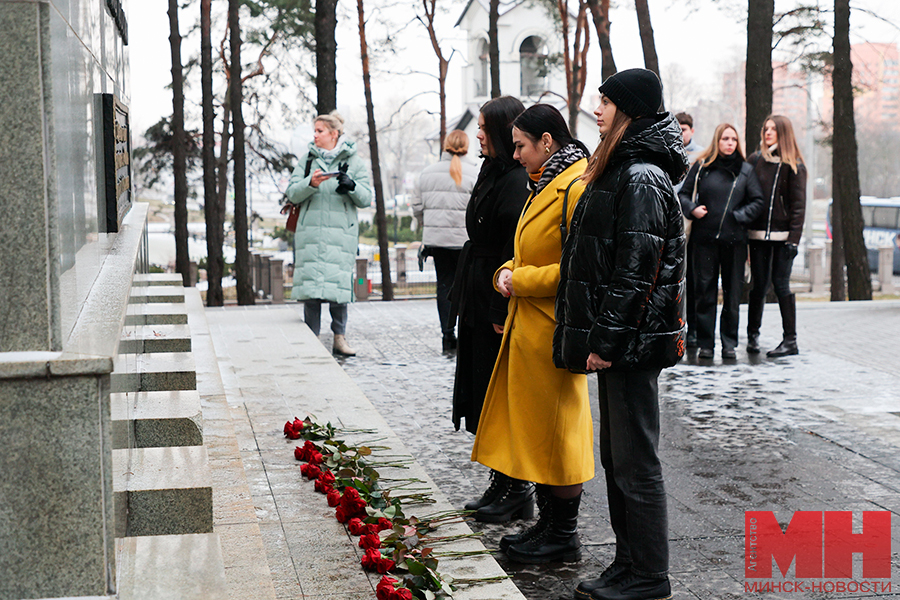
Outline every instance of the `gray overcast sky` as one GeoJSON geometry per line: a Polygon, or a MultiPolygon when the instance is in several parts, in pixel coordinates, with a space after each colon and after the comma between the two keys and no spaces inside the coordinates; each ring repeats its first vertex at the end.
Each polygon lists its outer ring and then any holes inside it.
{"type": "MultiPolygon", "coordinates": [[[[666,0],[649,0],[657,47],[664,78],[666,68],[673,64],[681,65],[687,78],[696,82],[703,93],[715,97],[718,93],[719,74],[741,60],[746,42],[745,25],[734,18],[735,10],[722,10],[709,0],[694,0],[695,10],[688,12],[681,6],[685,3],[666,0]]],[[[132,1],[128,3],[130,24],[131,106],[135,133],[139,134],[165,114],[171,114],[171,92],[165,87],[171,80],[168,41],[168,21],[165,3],[132,1]]],[[[353,0],[342,0],[338,10],[342,13],[338,33],[339,105],[357,106],[363,103],[355,6],[353,0]]],[[[620,0],[611,12],[613,52],[619,69],[644,66],[633,2],[620,0]]],[[[436,61],[422,26],[415,24],[403,30],[405,50],[388,66],[393,70],[434,70],[436,61]]],[[[396,99],[398,87],[408,95],[416,91],[436,89],[436,80],[420,76],[393,77],[379,76],[374,85],[375,103],[396,99]]],[[[879,23],[877,19],[858,11],[852,16],[853,41],[900,42],[900,29],[879,23]]],[[[454,0],[452,9],[442,19],[439,34],[444,34],[444,46],[465,49],[463,32],[452,27],[465,3],[461,0],[454,0]]],[[[852,6],[863,8],[900,25],[900,0],[856,0],[852,6]]],[[[462,55],[452,59],[448,81],[448,113],[453,114],[462,108],[458,90],[462,55]]],[[[599,85],[599,58],[589,63],[588,86],[584,101],[589,104],[591,91],[599,85]]],[[[182,32],[191,25],[197,16],[192,12],[181,16],[182,32]]],[[[776,10],[784,10],[794,3],[789,0],[776,0],[776,10]]],[[[198,53],[196,48],[186,47],[182,50],[183,57],[198,53]]],[[[745,1],[723,0],[732,6],[747,6],[745,1]]],[[[436,103],[436,96],[423,96],[421,103],[436,103]]],[[[367,11],[378,6],[377,0],[368,0],[367,11]]],[[[398,22],[408,17],[398,14],[398,22]]],[[[593,37],[592,46],[596,53],[596,41],[593,37]]],[[[451,4],[444,0],[438,4],[451,4]]]]}

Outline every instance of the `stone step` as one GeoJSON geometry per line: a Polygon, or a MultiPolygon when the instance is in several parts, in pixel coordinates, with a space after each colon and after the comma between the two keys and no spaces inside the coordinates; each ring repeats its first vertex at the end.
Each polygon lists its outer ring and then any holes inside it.
{"type": "Polygon", "coordinates": [[[142,274],[140,273],[135,275],[132,284],[133,287],[144,286],[166,286],[183,287],[183,279],[181,275],[177,273],[150,273],[142,274]]]}
{"type": "Polygon", "coordinates": [[[129,304],[125,317],[125,325],[184,325],[188,322],[187,315],[184,304],[168,302],[158,302],[150,304],[129,304]]]}
{"type": "Polygon", "coordinates": [[[135,330],[131,328],[123,330],[123,336],[119,345],[119,353],[127,353],[136,354],[158,352],[191,352],[190,328],[185,324],[183,325],[156,325],[135,330]]]}
{"type": "Polygon", "coordinates": [[[122,600],[156,600],[163,598],[170,600],[227,600],[229,596],[225,575],[225,565],[218,535],[214,533],[128,537],[116,539],[117,599],[122,600]]]}
{"type": "Polygon", "coordinates": [[[192,390],[183,391],[159,391],[128,393],[114,393],[110,395],[112,427],[112,441],[114,449],[184,446],[195,446],[203,444],[203,429],[201,405],[199,392],[192,390]]]}
{"type": "Polygon", "coordinates": [[[209,533],[213,531],[212,494],[211,478],[207,452],[204,446],[188,447],[113,449],[113,485],[116,521],[116,537],[150,536],[195,533],[209,533]]]}
{"type": "Polygon", "coordinates": [[[184,303],[184,288],[169,286],[138,286],[132,288],[128,303],[136,304],[153,303],[184,303]]]}
{"type": "Polygon", "coordinates": [[[151,353],[135,355],[121,354],[116,358],[114,371],[110,377],[111,393],[151,391],[196,390],[196,374],[192,353],[170,352],[168,353],[151,353]]]}

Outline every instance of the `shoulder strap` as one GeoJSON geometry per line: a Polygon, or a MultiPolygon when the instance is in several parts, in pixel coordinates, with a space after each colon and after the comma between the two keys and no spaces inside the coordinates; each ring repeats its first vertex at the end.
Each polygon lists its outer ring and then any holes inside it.
{"type": "Polygon", "coordinates": [[[561,247],[564,247],[567,236],[567,205],[569,192],[571,188],[576,182],[580,180],[580,177],[575,177],[567,187],[564,194],[562,212],[562,216],[560,225],[561,241],[561,247]]]}
{"type": "Polygon", "coordinates": [[[698,161],[698,167],[693,189],[691,203],[696,204],[697,197],[698,193],[698,187],[699,177],[702,170],[702,166],[698,161]]]}
{"type": "Polygon", "coordinates": [[[305,168],[305,171],[304,178],[309,176],[310,175],[311,167],[314,157],[310,152],[308,156],[305,168]]]}

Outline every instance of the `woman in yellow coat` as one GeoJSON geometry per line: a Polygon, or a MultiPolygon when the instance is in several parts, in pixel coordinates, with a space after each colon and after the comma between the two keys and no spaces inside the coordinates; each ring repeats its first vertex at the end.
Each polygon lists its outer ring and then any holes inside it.
{"type": "Polygon", "coordinates": [[[521,215],[514,238],[514,258],[499,268],[494,279],[496,289],[510,300],[500,350],[484,402],[471,458],[523,484],[519,486],[511,485],[505,495],[476,513],[476,519],[490,521],[495,514],[513,514],[532,500],[529,481],[536,482],[540,518],[536,524],[522,533],[505,536],[499,545],[513,561],[528,563],[580,560],[580,543],[577,533],[577,517],[583,483],[594,476],[593,434],[586,376],[554,367],[552,356],[552,338],[555,326],[554,308],[559,276],[563,224],[568,223],[585,185],[578,179],[587,167],[587,148],[571,136],[561,113],[550,105],[536,104],[521,114],[513,124],[514,157],[524,165],[531,179],[532,194],[521,215]]]}

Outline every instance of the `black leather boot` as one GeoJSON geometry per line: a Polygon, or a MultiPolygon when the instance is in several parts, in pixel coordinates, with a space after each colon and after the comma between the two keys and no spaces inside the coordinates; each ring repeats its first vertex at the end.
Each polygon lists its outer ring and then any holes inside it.
{"type": "Polygon", "coordinates": [[[759,332],[761,325],[763,312],[765,304],[765,298],[758,300],[751,297],[748,304],[748,316],[747,335],[748,339],[747,346],[747,352],[750,354],[759,354],[761,350],[759,343],[759,332]]]}
{"type": "Polygon", "coordinates": [[[473,516],[478,522],[500,523],[507,522],[516,518],[529,519],[533,518],[534,514],[535,501],[534,497],[535,493],[534,486],[531,482],[523,481],[507,477],[508,483],[504,493],[496,498],[493,502],[478,509],[473,516]]]}
{"type": "Polygon", "coordinates": [[[784,335],[783,340],[776,348],[767,352],[767,357],[774,358],[791,355],[795,355],[799,354],[799,349],[797,344],[796,323],[796,305],[795,294],[778,298],[779,306],[782,318],[784,335]]]}
{"type": "Polygon", "coordinates": [[[516,562],[528,564],[540,564],[554,561],[573,562],[581,560],[581,545],[577,528],[577,518],[581,494],[573,498],[561,498],[551,495],[546,509],[549,513],[549,525],[530,539],[520,544],[510,546],[506,553],[509,559],[516,562]]]}
{"type": "Polygon", "coordinates": [[[539,513],[539,517],[538,521],[528,528],[517,533],[504,535],[500,540],[499,545],[500,550],[506,552],[513,545],[517,545],[529,540],[537,535],[549,525],[549,512],[547,509],[550,497],[550,487],[542,484],[536,484],[536,502],[539,513]]]}
{"type": "Polygon", "coordinates": [[[494,502],[499,497],[504,495],[509,484],[509,477],[491,469],[490,483],[487,489],[480,498],[469,502],[463,506],[466,511],[475,511],[494,502]]]}
{"type": "Polygon", "coordinates": [[[615,584],[594,590],[591,594],[592,600],[668,600],[672,598],[670,582],[667,577],[657,579],[643,577],[633,573],[629,573],[615,584]]]}
{"type": "Polygon", "coordinates": [[[591,600],[593,592],[616,584],[624,579],[629,573],[630,565],[616,562],[613,562],[598,578],[580,581],[574,592],[574,596],[575,600],[591,600]]]}

